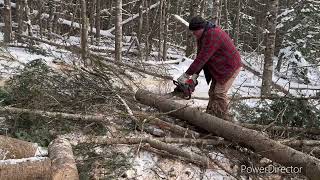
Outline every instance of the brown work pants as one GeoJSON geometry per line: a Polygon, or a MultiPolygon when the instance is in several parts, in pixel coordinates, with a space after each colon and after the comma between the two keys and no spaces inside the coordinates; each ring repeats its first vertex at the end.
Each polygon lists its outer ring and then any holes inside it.
{"type": "Polygon", "coordinates": [[[208,105],[206,111],[207,113],[226,120],[231,122],[231,117],[230,117],[228,108],[229,102],[227,95],[228,91],[239,73],[241,69],[242,68],[238,68],[234,73],[228,81],[223,84],[217,83],[219,82],[212,81],[211,84],[209,91],[209,100],[208,105]]]}

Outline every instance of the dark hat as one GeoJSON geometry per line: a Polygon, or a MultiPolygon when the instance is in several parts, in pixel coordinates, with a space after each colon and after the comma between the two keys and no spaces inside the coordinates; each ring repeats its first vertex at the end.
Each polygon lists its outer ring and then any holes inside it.
{"type": "Polygon", "coordinates": [[[189,23],[189,30],[193,31],[201,29],[205,27],[207,23],[207,21],[200,16],[196,16],[192,18],[189,23]]]}

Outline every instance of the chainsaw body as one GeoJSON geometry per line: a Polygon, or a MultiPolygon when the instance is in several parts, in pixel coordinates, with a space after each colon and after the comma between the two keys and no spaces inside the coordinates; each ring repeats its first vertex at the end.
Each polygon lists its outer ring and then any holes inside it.
{"type": "Polygon", "coordinates": [[[188,79],[185,83],[181,83],[177,81],[173,80],[174,85],[176,85],[176,86],[172,94],[178,96],[179,96],[187,100],[189,100],[191,98],[191,94],[194,92],[195,88],[198,83],[197,80],[195,83],[192,79],[188,79]]]}

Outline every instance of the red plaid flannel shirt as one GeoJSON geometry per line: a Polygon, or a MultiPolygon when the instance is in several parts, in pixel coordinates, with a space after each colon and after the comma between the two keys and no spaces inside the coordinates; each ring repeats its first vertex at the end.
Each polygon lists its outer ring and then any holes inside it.
{"type": "Polygon", "coordinates": [[[190,66],[186,72],[186,74],[191,75],[195,74],[200,72],[205,64],[207,65],[212,78],[221,84],[223,84],[232,76],[235,71],[242,66],[240,55],[233,42],[229,35],[219,27],[214,27],[216,28],[211,28],[204,32],[204,37],[202,38],[202,42],[198,42],[198,47],[201,47],[197,56],[193,63],[190,66]]]}

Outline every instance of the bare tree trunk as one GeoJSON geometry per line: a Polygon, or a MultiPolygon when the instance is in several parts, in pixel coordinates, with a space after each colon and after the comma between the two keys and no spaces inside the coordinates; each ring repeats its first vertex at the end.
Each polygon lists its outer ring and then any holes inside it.
{"type": "MultiPolygon", "coordinates": [[[[188,57],[194,52],[195,48],[195,40],[191,32],[187,30],[186,35],[187,35],[186,38],[186,54],[185,52],[186,57],[188,57]]],[[[189,5],[190,11],[189,20],[196,15],[197,9],[197,4],[196,0],[191,0],[190,3],[190,7],[189,5]]]]}
{"type": "Polygon", "coordinates": [[[101,19],[100,10],[100,6],[101,0],[95,0],[97,1],[96,8],[96,17],[95,22],[96,20],[95,24],[96,30],[96,42],[97,40],[96,44],[99,45],[100,41],[100,32],[101,26],[100,17],[101,19]]]}
{"type": "Polygon", "coordinates": [[[88,53],[88,22],[86,8],[86,2],[85,0],[81,0],[81,25],[82,23],[81,28],[81,49],[82,49],[81,53],[81,57],[85,65],[88,65],[88,57],[87,59],[88,53]]]}
{"type": "Polygon", "coordinates": [[[220,1],[218,0],[213,0],[213,4],[212,15],[212,20],[215,24],[219,25],[220,23],[220,18],[219,16],[220,12],[219,14],[220,10],[220,1]]]}
{"type": "Polygon", "coordinates": [[[205,16],[204,12],[205,13],[206,6],[205,8],[206,5],[206,2],[208,1],[205,0],[201,0],[200,7],[200,16],[203,17],[205,16]]]}
{"type": "Polygon", "coordinates": [[[229,24],[228,11],[228,7],[227,9],[228,5],[227,0],[225,0],[223,1],[224,5],[224,11],[223,9],[224,14],[225,18],[224,16],[225,22],[225,28],[227,33],[230,34],[229,24]]]}
{"type": "Polygon", "coordinates": [[[28,5],[28,1],[26,0],[24,0],[24,7],[25,11],[26,19],[28,30],[28,35],[32,37],[33,36],[32,25],[30,18],[30,9],[28,5]]]}
{"type": "Polygon", "coordinates": [[[12,39],[12,24],[11,7],[11,1],[9,0],[4,0],[4,7],[3,11],[4,15],[4,22],[5,26],[4,31],[4,42],[9,43],[12,39]]]}
{"type": "Polygon", "coordinates": [[[143,21],[143,15],[142,11],[143,13],[143,8],[144,0],[140,0],[139,13],[139,19],[138,34],[138,40],[140,44],[142,41],[142,37],[143,21]]]}
{"type": "Polygon", "coordinates": [[[234,31],[234,42],[237,47],[239,42],[240,24],[240,20],[241,6],[241,0],[237,0],[238,4],[238,6],[236,16],[234,31]]]}
{"type": "Polygon", "coordinates": [[[33,157],[36,155],[37,149],[38,148],[37,144],[24,141],[6,136],[4,136],[0,135],[0,158],[1,160],[6,159],[18,159],[22,158],[33,157]]]}
{"type": "Polygon", "coordinates": [[[166,61],[167,59],[167,48],[168,32],[169,17],[168,12],[170,8],[170,0],[166,0],[165,2],[164,13],[164,35],[163,39],[164,37],[163,44],[163,61],[166,61]]]}
{"type": "Polygon", "coordinates": [[[185,120],[206,130],[233,142],[238,143],[252,149],[257,153],[276,162],[286,166],[302,167],[303,173],[312,180],[316,180],[320,175],[320,160],[288,147],[265,136],[259,132],[245,128],[227,121],[221,119],[206,113],[202,112],[195,108],[191,108],[173,101],[156,95],[144,90],[139,89],[134,96],[139,102],[157,108],[163,112],[170,112],[169,115],[185,120]]]}
{"type": "Polygon", "coordinates": [[[163,28],[164,21],[163,23],[164,17],[163,18],[164,14],[164,8],[165,0],[160,0],[159,15],[159,47],[158,56],[158,60],[159,62],[162,58],[163,56],[162,52],[163,54],[163,43],[164,27],[163,28]]]}
{"type": "Polygon", "coordinates": [[[39,157],[30,157],[32,158],[27,158],[14,160],[10,159],[8,160],[4,160],[0,161],[0,179],[7,180],[34,180],[38,179],[45,180],[51,180],[51,161],[49,158],[39,157]]]}
{"type": "Polygon", "coordinates": [[[264,68],[263,72],[262,81],[261,95],[267,95],[271,94],[272,79],[273,71],[273,61],[275,45],[276,29],[277,20],[278,8],[279,0],[272,0],[267,2],[271,4],[269,4],[269,14],[267,18],[267,28],[266,41],[267,39],[266,46],[264,62],[264,68]]]}
{"type": "Polygon", "coordinates": [[[52,32],[58,34],[59,34],[60,28],[59,29],[60,23],[58,23],[58,21],[60,17],[59,13],[62,12],[61,9],[61,2],[58,1],[54,3],[58,3],[53,6],[55,6],[54,17],[53,15],[53,20],[52,24],[53,22],[52,32]]]}
{"type": "Polygon", "coordinates": [[[52,180],[66,180],[64,179],[73,180],[79,180],[78,169],[77,171],[76,163],[74,158],[72,149],[71,144],[67,140],[62,138],[58,138],[51,142],[48,148],[49,156],[52,161],[52,168],[51,166],[52,172],[51,174],[52,180]]]}
{"type": "Polygon", "coordinates": [[[93,39],[93,27],[95,27],[95,15],[94,17],[96,10],[96,6],[97,0],[92,0],[91,6],[91,10],[90,8],[91,12],[89,13],[90,15],[90,30],[91,44],[95,44],[93,42],[94,37],[93,39]]]}
{"type": "Polygon", "coordinates": [[[49,8],[49,12],[48,25],[48,39],[51,39],[52,35],[53,29],[54,24],[53,23],[55,10],[56,8],[54,0],[49,0],[48,4],[49,8]]]}
{"type": "MultiPolygon", "coordinates": [[[[22,4],[23,6],[22,0],[17,0],[16,3],[16,15],[18,26],[17,34],[22,34],[23,28],[23,11],[22,4]]],[[[16,36],[16,37],[19,43],[20,41],[21,43],[21,39],[20,36],[16,36]]]]}
{"type": "Polygon", "coordinates": [[[116,52],[115,55],[115,59],[117,62],[121,62],[122,58],[122,25],[121,26],[122,18],[122,0],[117,0],[116,9],[116,21],[115,26],[116,30],[115,47],[116,52]]]}
{"type": "Polygon", "coordinates": [[[150,51],[150,45],[149,38],[151,29],[150,26],[151,22],[150,24],[149,10],[150,12],[150,4],[149,0],[145,0],[146,8],[147,8],[146,11],[146,19],[145,34],[146,35],[145,42],[145,61],[149,60],[148,59],[148,58],[150,51]]]}

